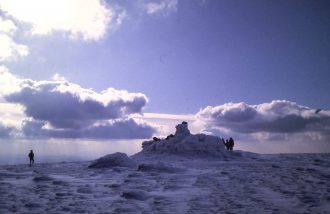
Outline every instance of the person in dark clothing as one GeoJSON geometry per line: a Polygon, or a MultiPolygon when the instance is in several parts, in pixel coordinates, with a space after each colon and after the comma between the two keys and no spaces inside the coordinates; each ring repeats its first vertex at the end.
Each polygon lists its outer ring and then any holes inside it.
{"type": "Polygon", "coordinates": [[[230,151],[232,151],[234,146],[234,142],[233,138],[230,137],[229,142],[228,141],[229,146],[228,146],[230,151]]]}
{"type": "Polygon", "coordinates": [[[229,150],[230,146],[229,148],[229,140],[227,138],[226,141],[224,143],[227,150],[229,150]]]}
{"type": "Polygon", "coordinates": [[[29,156],[30,162],[30,167],[33,163],[34,165],[34,155],[33,150],[30,150],[30,152],[28,156],[29,156]]]}

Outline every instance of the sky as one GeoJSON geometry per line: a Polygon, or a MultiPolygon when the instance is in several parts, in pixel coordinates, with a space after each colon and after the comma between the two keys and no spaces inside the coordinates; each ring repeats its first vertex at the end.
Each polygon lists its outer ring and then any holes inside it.
{"type": "Polygon", "coordinates": [[[195,133],[202,132],[227,138],[231,136],[236,139],[238,149],[262,153],[330,152],[330,101],[328,93],[330,89],[330,1],[311,1],[299,0],[283,1],[181,0],[139,0],[135,1],[91,0],[82,1],[76,0],[0,0],[0,153],[23,153],[32,147],[44,153],[54,153],[59,150],[66,155],[74,153],[70,148],[80,148],[83,154],[92,144],[102,152],[121,150],[131,154],[138,151],[138,143],[153,136],[165,136],[175,131],[174,125],[184,120],[189,122],[190,129],[195,133]],[[54,142],[63,142],[57,148],[54,142]]]}

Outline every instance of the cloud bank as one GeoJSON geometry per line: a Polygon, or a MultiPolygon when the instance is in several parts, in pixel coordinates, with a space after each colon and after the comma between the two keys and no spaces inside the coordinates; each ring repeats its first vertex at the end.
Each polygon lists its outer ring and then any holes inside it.
{"type": "Polygon", "coordinates": [[[227,103],[223,105],[215,106],[209,106],[199,111],[196,116],[197,120],[204,125],[205,129],[212,132],[218,131],[218,133],[227,133],[241,135],[248,135],[256,137],[260,136],[264,137],[268,135],[268,139],[274,138],[278,139],[282,136],[283,137],[302,135],[319,140],[329,140],[330,126],[330,111],[323,110],[319,112],[314,109],[296,104],[296,103],[284,100],[274,100],[273,102],[256,105],[249,105],[245,103],[227,103]]]}
{"type": "Polygon", "coordinates": [[[98,93],[90,89],[85,89],[76,84],[71,83],[64,81],[41,81],[23,80],[20,85],[20,90],[5,96],[5,98],[8,102],[20,104],[24,106],[26,115],[35,119],[47,121],[56,128],[65,128],[78,129],[84,126],[93,124],[96,120],[117,119],[133,113],[140,113],[147,101],[146,95],[139,93],[131,93],[110,88],[100,93],[98,93]]]}
{"type": "Polygon", "coordinates": [[[109,88],[99,93],[91,89],[87,89],[83,88],[77,84],[71,83],[62,78],[46,81],[35,81],[28,79],[20,79],[9,73],[8,70],[3,69],[0,76],[4,84],[1,89],[3,98],[10,103],[23,105],[25,114],[29,119],[25,120],[22,125],[22,131],[25,136],[44,137],[73,138],[111,138],[115,139],[124,138],[130,139],[135,138],[150,138],[155,131],[155,128],[145,123],[131,118],[130,116],[134,114],[140,114],[148,101],[147,97],[141,93],[130,93],[124,90],[117,90],[113,88],[109,88]],[[11,83],[16,83],[16,88],[9,87],[11,83]]]}
{"type": "Polygon", "coordinates": [[[132,119],[122,119],[120,120],[108,121],[102,124],[82,127],[79,129],[55,129],[47,127],[47,123],[39,120],[27,120],[23,122],[22,130],[24,135],[30,137],[38,137],[61,138],[78,138],[101,139],[144,139],[149,138],[155,133],[155,129],[149,125],[145,123],[139,123],[132,119]]]}

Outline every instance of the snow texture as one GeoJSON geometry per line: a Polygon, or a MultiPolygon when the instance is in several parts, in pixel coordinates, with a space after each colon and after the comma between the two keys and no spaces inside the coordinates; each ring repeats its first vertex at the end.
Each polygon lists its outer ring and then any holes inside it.
{"type": "Polygon", "coordinates": [[[176,156],[169,157],[160,155],[157,160],[139,157],[139,165],[148,166],[140,170],[131,167],[94,169],[88,168],[89,162],[35,164],[34,168],[27,165],[0,166],[0,213],[144,213],[289,213],[329,213],[330,207],[330,154],[293,154],[291,155],[256,155],[257,158],[246,157],[242,156],[233,160],[211,159],[204,158],[198,159],[176,156]],[[169,170],[172,166],[176,170],[169,170]]]}

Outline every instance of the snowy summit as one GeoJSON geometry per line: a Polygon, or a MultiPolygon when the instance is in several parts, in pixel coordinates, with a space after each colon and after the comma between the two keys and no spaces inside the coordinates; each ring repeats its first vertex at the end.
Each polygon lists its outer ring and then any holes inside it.
{"type": "Polygon", "coordinates": [[[187,122],[183,122],[175,127],[176,131],[174,135],[172,134],[166,137],[165,139],[161,139],[154,137],[153,140],[142,142],[142,149],[141,153],[145,154],[148,153],[165,153],[170,154],[193,155],[201,155],[216,156],[223,155],[226,151],[221,139],[215,136],[203,134],[191,134],[187,122]]]}

